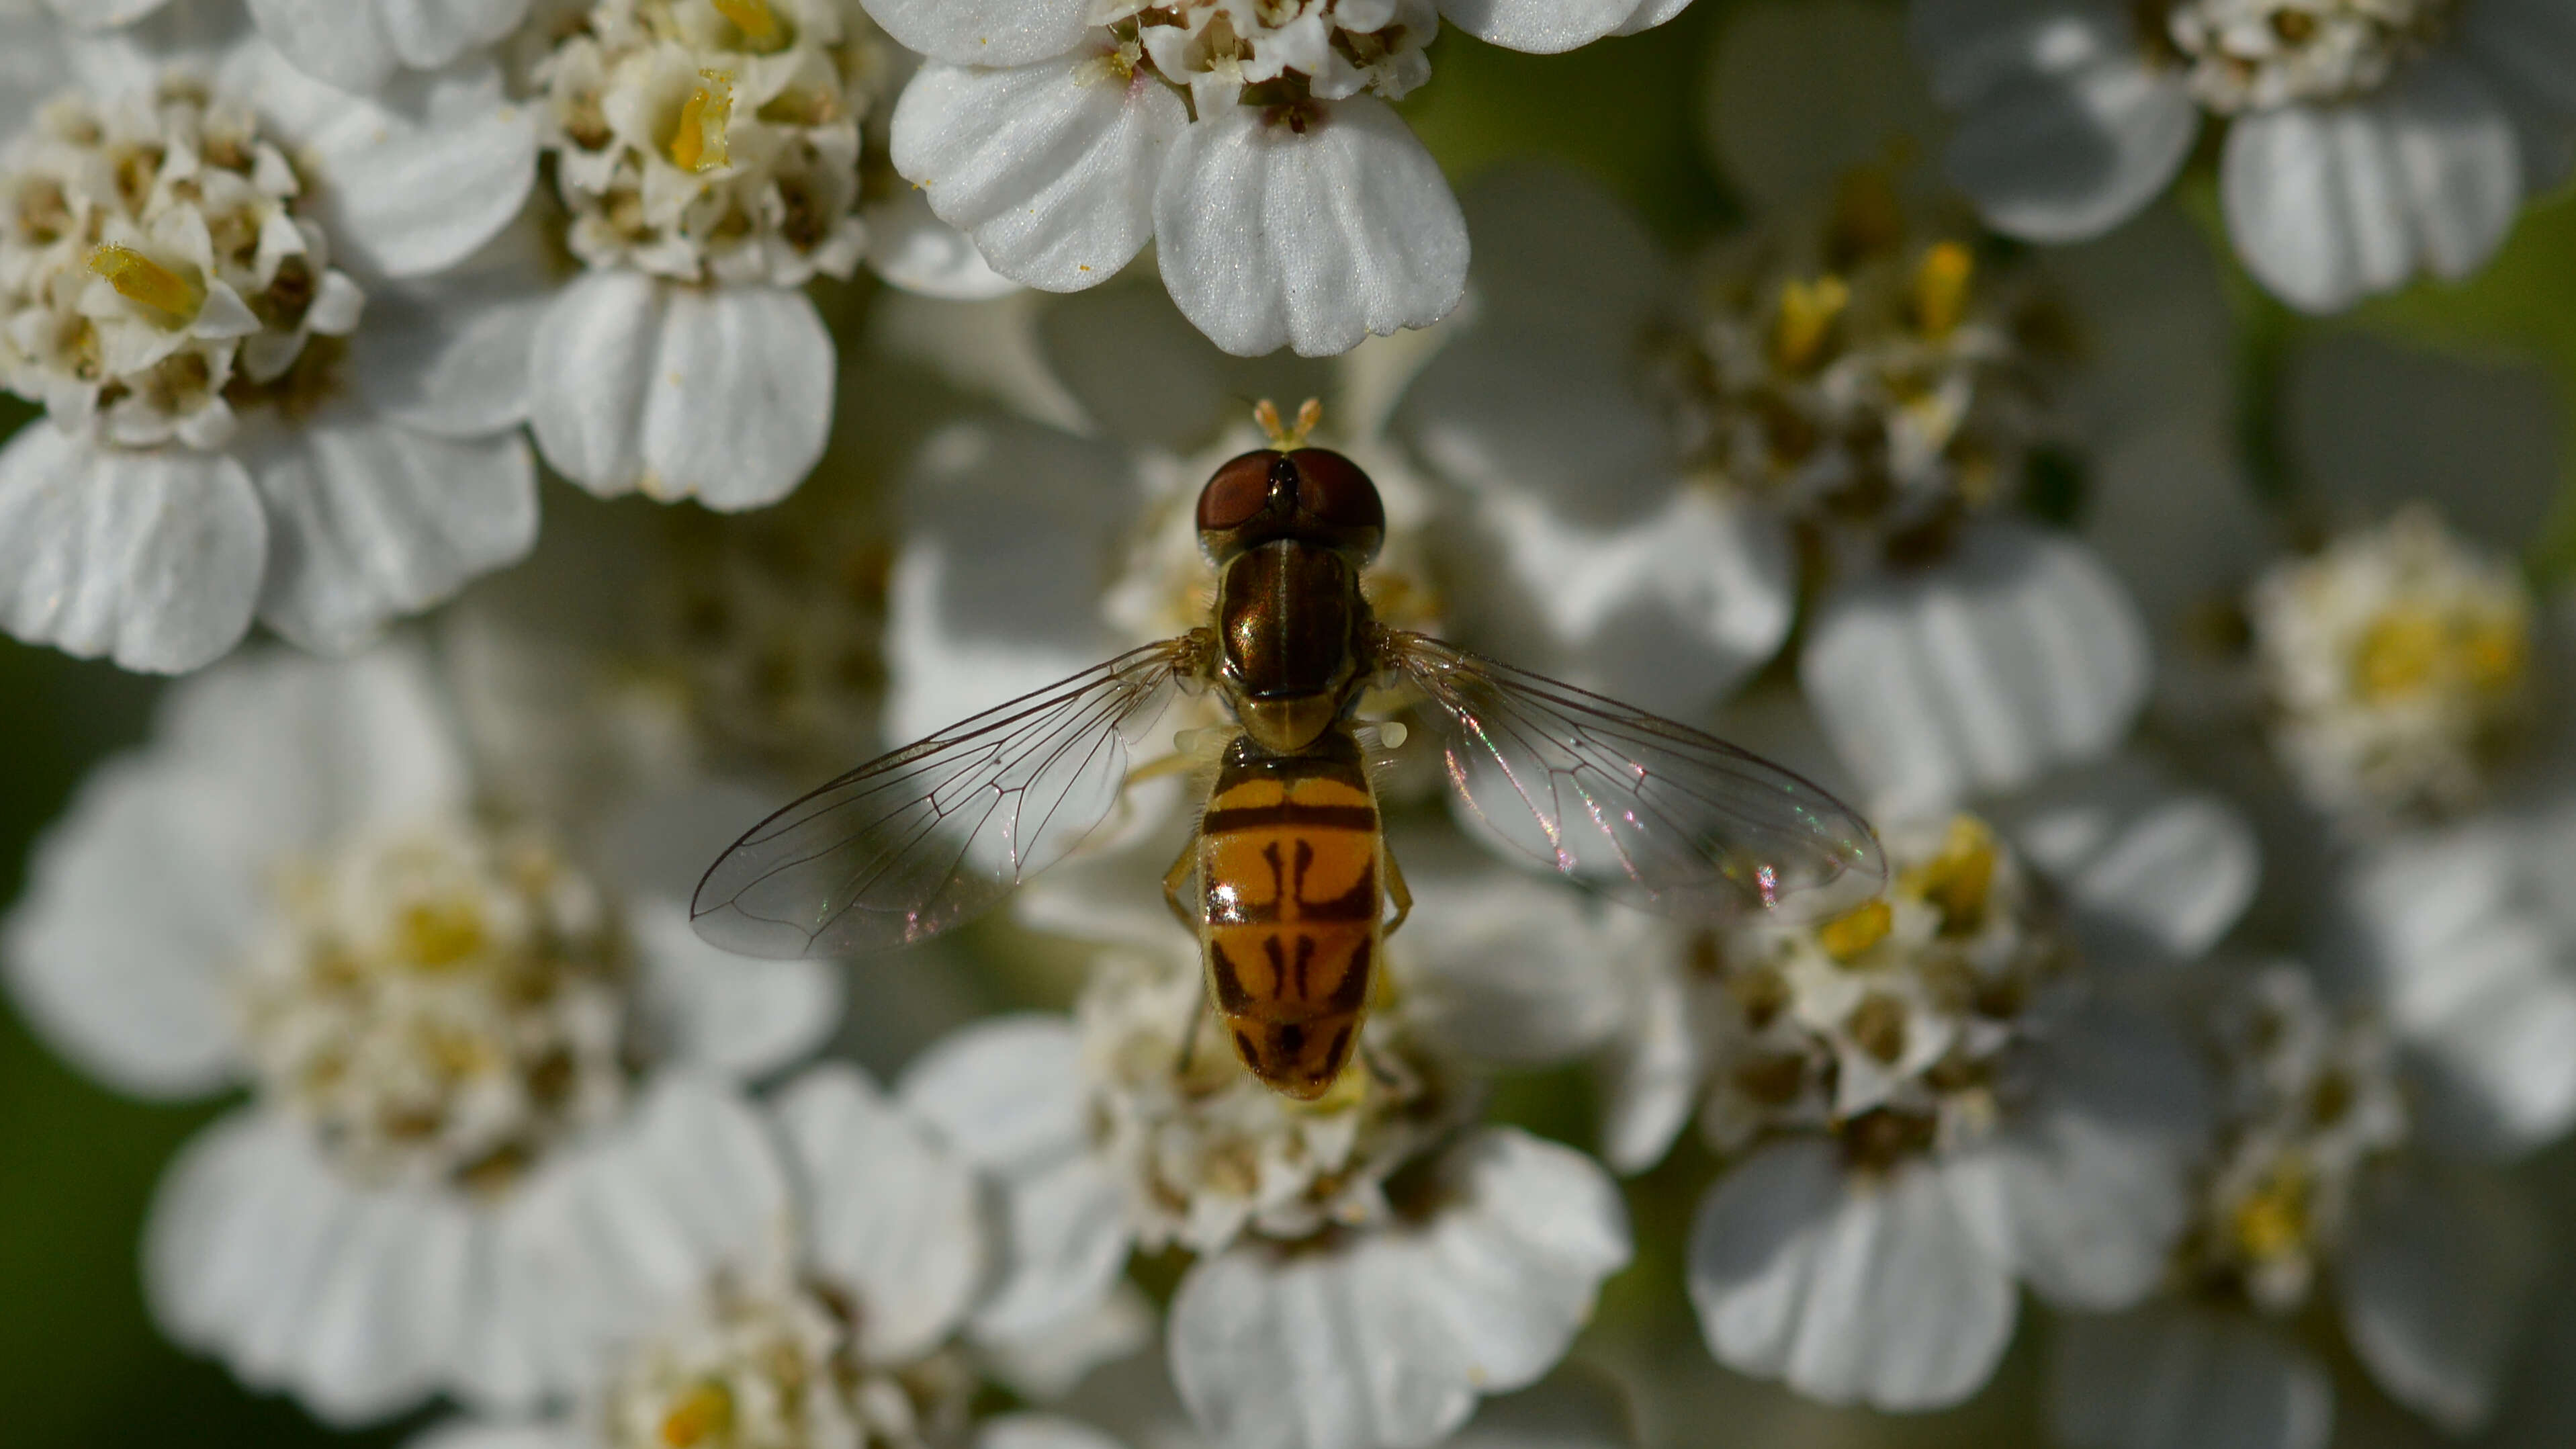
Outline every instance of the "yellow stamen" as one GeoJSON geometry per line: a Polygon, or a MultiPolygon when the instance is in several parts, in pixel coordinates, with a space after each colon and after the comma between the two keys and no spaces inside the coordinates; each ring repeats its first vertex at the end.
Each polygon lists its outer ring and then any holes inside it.
{"type": "Polygon", "coordinates": [[[783,28],[766,0],[710,0],[717,12],[736,26],[751,43],[761,46],[773,45],[783,38],[783,28]]]}
{"type": "Polygon", "coordinates": [[[1884,939],[1892,929],[1893,915],[1891,905],[1885,899],[1874,899],[1817,927],[1817,941],[1835,960],[1848,964],[1884,939]]]}
{"type": "Polygon", "coordinates": [[[659,1440],[668,1449],[689,1449],[730,1430],[733,1416],[732,1396],[724,1385],[710,1382],[700,1384],[681,1397],[664,1417],[659,1428],[659,1440]]]}
{"type": "Polygon", "coordinates": [[[2434,681],[2442,665],[2447,643],[2442,622],[2426,609],[2400,607],[2383,614],[2364,631],[2353,660],[2353,688],[2365,702],[2381,703],[2418,693],[2434,681]]]}
{"type": "Polygon", "coordinates": [[[1952,821],[1941,854],[1907,875],[1905,887],[1942,912],[1942,934],[1955,937],[1973,934],[1982,927],[1997,865],[1998,848],[1991,831],[1979,820],[1961,815],[1952,821]]]}
{"type": "Polygon", "coordinates": [[[398,946],[402,959],[416,966],[432,970],[448,967],[483,953],[487,938],[481,914],[471,903],[451,900],[414,904],[401,913],[398,946]]]}
{"type": "Polygon", "coordinates": [[[1913,301],[1915,322],[1920,331],[1933,340],[1943,339],[1955,330],[1965,315],[1970,295],[1974,264],[1972,254],[1961,243],[1943,242],[1930,248],[1919,263],[1913,280],[1913,301]]]}
{"type": "Polygon", "coordinates": [[[1828,275],[1811,282],[1792,280],[1783,285],[1773,339],[1774,363],[1785,371],[1804,372],[1820,358],[1833,325],[1850,303],[1850,288],[1840,277],[1828,275]]]}
{"type": "Polygon", "coordinates": [[[2250,1260],[2264,1263],[2302,1250],[2309,1236],[2309,1175],[2294,1160],[2277,1166],[2256,1190],[2236,1206],[2229,1216],[2229,1227],[2239,1251],[2250,1260]]]}
{"type": "Polygon", "coordinates": [[[180,326],[193,322],[205,302],[205,288],[198,282],[169,269],[133,249],[118,245],[102,245],[93,250],[88,260],[89,270],[108,281],[121,296],[167,315],[180,326]]]}
{"type": "Polygon", "coordinates": [[[704,173],[730,164],[727,136],[733,99],[732,76],[726,72],[705,69],[699,73],[706,84],[694,89],[682,108],[677,128],[668,149],[673,163],[689,172],[704,173]]]}

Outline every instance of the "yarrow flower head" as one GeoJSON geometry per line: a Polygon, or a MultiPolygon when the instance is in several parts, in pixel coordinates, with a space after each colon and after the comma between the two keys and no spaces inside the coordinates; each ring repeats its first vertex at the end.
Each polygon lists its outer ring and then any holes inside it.
{"type": "Polygon", "coordinates": [[[242,1082],[251,1097],[183,1152],[163,1183],[147,1226],[146,1277],[156,1315],[175,1339],[223,1358],[253,1384],[289,1390],[333,1421],[362,1422],[447,1390],[477,1403],[521,1407],[563,1387],[677,1265],[699,1266],[721,1236],[767,1226],[762,1205],[706,1192],[701,1177],[760,1135],[727,1079],[792,1059],[830,1027],[836,979],[818,965],[735,963],[696,942],[680,902],[689,884],[639,869],[640,839],[717,840],[735,822],[676,805],[616,824],[541,818],[484,789],[425,658],[393,646],[342,664],[259,657],[214,670],[176,694],[156,748],[109,768],[40,851],[33,890],[0,936],[13,995],[54,1046],[113,1084],[152,1096],[196,1096],[242,1082]],[[613,1200],[622,1212],[681,1213],[673,1194],[688,1196],[687,1221],[614,1246],[586,1240],[588,1216],[613,1200]],[[354,1340],[326,1326],[352,1301],[415,1330],[354,1340]],[[169,910],[136,914],[127,902],[143,880],[168,892],[169,910]],[[238,1243],[292,1243],[250,1270],[238,1243]]]}
{"type": "Polygon", "coordinates": [[[1533,51],[1565,50],[1613,32],[1661,23],[1684,7],[1666,0],[1603,0],[1579,5],[1403,0],[1113,0],[869,0],[871,11],[899,41],[931,58],[898,107],[893,138],[895,167],[926,190],[935,212],[967,232],[997,271],[1034,287],[1069,292],[1107,281],[1153,240],[1164,282],[1190,321],[1228,352],[1256,356],[1286,346],[1308,356],[1345,352],[1367,335],[1429,325],[1458,305],[1465,283],[1467,240],[1461,215],[1435,163],[1388,106],[1427,81],[1427,47],[1443,18],[1495,43],[1533,51]]]}
{"type": "Polygon", "coordinates": [[[2312,802],[2332,814],[2383,821],[2456,817],[2484,800],[2497,762],[2523,732],[2529,711],[2535,604],[2518,568],[2508,559],[2482,554],[2447,531],[2431,511],[2416,507],[2371,528],[2339,536],[2314,556],[2277,563],[2255,584],[2248,615],[2276,753],[2312,802]]]}
{"type": "Polygon", "coordinates": [[[2480,267],[2503,239],[2524,199],[2556,183],[2576,128],[2567,85],[2576,70],[2559,8],[2548,0],[2162,0],[2142,5],[2063,0],[2035,6],[1984,0],[1914,0],[1913,36],[1940,101],[1961,113],[1949,169],[1998,229],[2040,241],[2094,236],[2127,219],[2163,189],[2191,152],[2205,113],[2226,126],[2220,177],[2230,235],[2249,269],[2273,292],[2308,311],[2335,311],[2425,272],[2456,279],[2480,267]]]}
{"type": "Polygon", "coordinates": [[[0,459],[0,619],[13,634],[145,670],[189,670],[229,650],[256,616],[294,642],[340,652],[528,549],[536,529],[533,466],[508,403],[496,405],[453,366],[461,338],[494,311],[486,286],[512,264],[496,254],[459,268],[511,221],[534,173],[532,128],[503,102],[490,69],[466,64],[421,79],[422,96],[399,112],[309,82],[255,40],[172,55],[122,33],[97,41],[50,37],[60,54],[84,53],[87,73],[124,79],[52,99],[0,153],[0,385],[45,406],[52,424],[25,430],[0,459]]]}
{"type": "Polygon", "coordinates": [[[1008,288],[892,178],[870,137],[907,62],[853,0],[600,0],[553,24],[533,23],[521,46],[530,85],[541,94],[547,150],[571,252],[588,267],[535,321],[531,422],[549,464],[603,497],[636,492],[667,501],[688,496],[727,511],[770,505],[794,489],[821,458],[833,413],[836,354],[815,304],[796,290],[817,277],[849,279],[864,260],[897,284],[948,295],[985,296],[1008,288]]]}
{"type": "MultiPolygon", "coordinates": [[[[403,70],[435,70],[508,33],[528,10],[530,0],[360,0],[318,7],[292,0],[246,0],[248,15],[269,45],[305,73],[340,90],[362,94],[378,91],[403,70]]],[[[67,25],[85,28],[122,26],[164,13],[171,0],[46,0],[67,25]]],[[[184,6],[204,6],[205,0],[187,0],[184,6]]]]}

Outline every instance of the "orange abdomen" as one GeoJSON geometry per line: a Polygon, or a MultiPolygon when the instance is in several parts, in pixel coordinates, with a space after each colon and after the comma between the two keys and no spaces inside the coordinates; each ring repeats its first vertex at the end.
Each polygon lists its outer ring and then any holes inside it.
{"type": "Polygon", "coordinates": [[[1242,740],[1228,753],[1201,827],[1198,863],[1201,937],[1212,1003],[1246,1068],[1276,1090],[1309,1101],[1326,1092],[1351,1059],[1370,1000],[1384,912],[1383,844],[1377,809],[1355,747],[1336,730],[1314,755],[1260,756],[1242,740]]]}

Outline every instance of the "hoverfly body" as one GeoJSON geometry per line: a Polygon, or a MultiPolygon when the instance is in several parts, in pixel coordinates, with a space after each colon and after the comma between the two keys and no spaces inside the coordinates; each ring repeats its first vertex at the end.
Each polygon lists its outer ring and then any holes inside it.
{"type": "Polygon", "coordinates": [[[1164,881],[1168,902],[1200,940],[1209,999],[1245,1068],[1273,1089],[1299,1100],[1322,1097],[1352,1060],[1384,940],[1411,907],[1387,847],[1354,716],[1364,692],[1389,685],[1417,695],[1442,737],[1449,780],[1475,815],[1542,865],[1626,902],[1698,924],[1836,909],[1878,892],[1887,872],[1874,832],[1856,812],[1797,775],[1693,729],[1374,620],[1360,578],[1384,539],[1384,508],[1371,478],[1341,453],[1303,445],[1320,412],[1310,400],[1291,433],[1267,402],[1256,412],[1275,445],[1225,462],[1202,489],[1195,520],[1203,550],[1220,574],[1211,620],[1187,634],[1135,649],[849,772],[757,824],[712,865],[694,894],[692,920],[710,943],[744,955],[790,957],[854,955],[918,942],[974,918],[1035,872],[1059,860],[1108,816],[1128,778],[1128,762],[1176,692],[1218,691],[1234,721],[1194,836],[1164,881]]]}

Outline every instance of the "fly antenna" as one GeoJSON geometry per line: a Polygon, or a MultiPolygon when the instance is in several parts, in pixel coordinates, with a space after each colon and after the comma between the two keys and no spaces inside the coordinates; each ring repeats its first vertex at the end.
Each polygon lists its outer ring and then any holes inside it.
{"type": "Polygon", "coordinates": [[[1320,425],[1323,411],[1320,399],[1310,397],[1300,406],[1293,429],[1285,426],[1273,401],[1265,398],[1258,402],[1254,409],[1255,421],[1279,451],[1294,451],[1304,446],[1308,438],[1320,425]]]}

